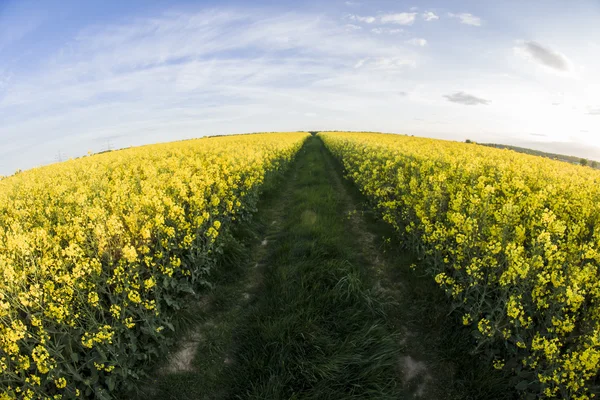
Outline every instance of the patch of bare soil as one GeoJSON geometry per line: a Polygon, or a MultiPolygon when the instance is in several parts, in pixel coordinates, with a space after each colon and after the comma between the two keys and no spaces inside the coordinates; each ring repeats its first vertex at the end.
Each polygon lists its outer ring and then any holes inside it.
{"type": "Polygon", "coordinates": [[[178,350],[172,353],[166,365],[163,370],[163,373],[170,374],[194,371],[194,369],[192,364],[199,345],[203,338],[202,332],[196,331],[183,338],[178,345],[178,350]]]}

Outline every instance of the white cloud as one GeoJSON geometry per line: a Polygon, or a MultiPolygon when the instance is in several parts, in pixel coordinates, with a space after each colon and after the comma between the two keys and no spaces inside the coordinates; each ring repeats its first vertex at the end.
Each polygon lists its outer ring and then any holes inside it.
{"type": "Polygon", "coordinates": [[[384,28],[380,27],[378,28],[374,28],[370,31],[376,34],[398,34],[404,32],[404,30],[399,28],[384,28]]]}
{"type": "Polygon", "coordinates": [[[360,16],[351,14],[347,16],[347,18],[353,21],[362,22],[370,24],[376,21],[376,18],[372,16],[360,16]]]}
{"type": "Polygon", "coordinates": [[[459,19],[462,24],[474,26],[481,26],[482,22],[481,18],[469,13],[462,13],[456,14],[452,13],[448,13],[448,17],[455,18],[459,19]]]}
{"type": "Polygon", "coordinates": [[[367,58],[359,60],[354,66],[355,69],[363,68],[372,69],[394,71],[392,70],[398,71],[407,68],[415,68],[417,65],[416,61],[412,59],[400,57],[375,57],[371,58],[367,58]]]}
{"type": "Polygon", "coordinates": [[[362,67],[368,59],[362,59],[358,61],[354,66],[355,69],[362,67]]]}
{"type": "Polygon", "coordinates": [[[375,67],[379,69],[385,69],[389,70],[392,69],[396,70],[408,67],[415,68],[417,63],[414,60],[397,57],[381,57],[374,60],[372,64],[375,67]]]}
{"type": "Polygon", "coordinates": [[[572,69],[572,64],[568,58],[563,54],[533,41],[520,41],[518,46],[515,49],[515,53],[523,57],[524,58],[537,63],[547,68],[561,73],[565,73],[572,69]]]}
{"type": "Polygon", "coordinates": [[[422,13],[422,18],[426,21],[428,22],[440,19],[438,18],[440,17],[433,12],[429,11],[422,13]]]}
{"type": "Polygon", "coordinates": [[[348,30],[352,31],[361,30],[362,28],[363,27],[353,24],[346,24],[345,26],[348,30]]]}
{"type": "Polygon", "coordinates": [[[415,20],[417,13],[413,12],[411,13],[402,12],[404,13],[388,14],[384,15],[379,19],[383,23],[393,23],[401,25],[412,25],[415,20]]]}
{"type": "Polygon", "coordinates": [[[11,75],[9,72],[5,71],[2,69],[0,69],[0,90],[4,89],[2,88],[9,85],[11,79],[11,75]]]}
{"type": "Polygon", "coordinates": [[[470,94],[460,91],[462,92],[456,92],[452,94],[442,96],[449,101],[455,103],[466,105],[489,105],[490,101],[470,94]]]}
{"type": "Polygon", "coordinates": [[[406,41],[405,43],[417,46],[423,47],[427,45],[427,40],[423,38],[413,38],[411,39],[406,41]]]}

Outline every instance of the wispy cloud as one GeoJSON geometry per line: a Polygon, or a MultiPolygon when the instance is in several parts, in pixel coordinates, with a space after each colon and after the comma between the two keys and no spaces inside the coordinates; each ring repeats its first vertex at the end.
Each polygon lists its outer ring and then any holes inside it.
{"type": "Polygon", "coordinates": [[[411,45],[423,47],[427,45],[427,40],[423,38],[413,38],[411,39],[406,41],[406,43],[411,45]]]}
{"type": "Polygon", "coordinates": [[[373,28],[371,31],[376,34],[398,34],[404,32],[404,30],[399,28],[391,28],[379,27],[377,28],[373,28]]]}
{"type": "Polygon", "coordinates": [[[357,62],[356,63],[354,66],[355,69],[362,67],[368,59],[362,59],[357,62]]]}
{"type": "Polygon", "coordinates": [[[536,42],[532,41],[524,41],[521,46],[516,47],[516,51],[527,58],[551,69],[562,72],[566,72],[569,71],[571,63],[565,55],[559,52],[555,51],[536,42]]]}
{"type": "Polygon", "coordinates": [[[362,16],[350,14],[350,15],[347,16],[347,18],[353,21],[362,22],[370,24],[376,21],[376,18],[372,16],[362,16]]]}
{"type": "Polygon", "coordinates": [[[410,67],[415,68],[417,63],[413,60],[400,57],[381,57],[374,60],[373,65],[381,69],[397,69],[401,68],[410,67]]]}
{"type": "Polygon", "coordinates": [[[358,25],[352,24],[346,24],[345,27],[350,31],[362,30],[362,27],[358,25]]]}
{"type": "Polygon", "coordinates": [[[45,19],[43,13],[39,12],[38,8],[34,2],[30,0],[20,0],[22,1],[6,2],[0,5],[0,51],[1,51],[13,45],[18,45],[18,42],[38,29],[45,19]]]}
{"type": "Polygon", "coordinates": [[[0,24],[0,50],[1,50],[16,43],[23,38],[34,31],[39,25],[39,21],[29,21],[22,25],[15,26],[11,25],[9,26],[0,24]]]}
{"type": "Polygon", "coordinates": [[[455,103],[466,105],[486,105],[490,104],[490,100],[487,100],[467,93],[460,91],[461,92],[456,92],[452,94],[442,96],[449,101],[455,103]]]}
{"type": "Polygon", "coordinates": [[[416,18],[417,13],[413,12],[409,13],[404,12],[402,13],[388,14],[381,16],[380,21],[383,23],[392,23],[402,25],[412,25],[416,18]]]}
{"type": "MultiPolygon", "coordinates": [[[[73,26],[54,37],[40,38],[47,23],[10,45],[23,54],[30,51],[33,64],[6,63],[6,52],[0,53],[0,175],[54,160],[59,150],[63,158],[105,149],[108,137],[113,148],[196,137],[208,134],[273,130],[361,129],[391,131],[402,129],[421,135],[463,139],[465,135],[482,142],[487,135],[522,137],[533,131],[548,134],[547,140],[570,140],[568,135],[579,135],[583,144],[600,143],[592,134],[582,135],[579,131],[600,132],[600,83],[594,73],[600,66],[600,58],[565,26],[548,33],[536,28],[545,16],[523,9],[523,27],[506,22],[519,31],[486,29],[484,41],[480,36],[489,14],[452,14],[452,23],[439,24],[436,19],[449,21],[447,13],[436,8],[403,8],[381,11],[381,3],[350,0],[347,8],[343,0],[317,10],[301,2],[290,13],[281,12],[287,5],[275,7],[247,5],[207,8],[180,5],[161,11],[131,6],[131,13],[120,13],[115,6],[95,27],[82,18],[83,31],[73,26]],[[505,44],[521,31],[535,28],[544,52],[526,42],[515,43],[525,60],[507,59],[505,44]],[[568,81],[556,79],[556,74],[582,77],[568,81]],[[561,48],[553,48],[554,37],[560,37],[561,48]],[[551,94],[565,91],[564,101],[551,94]],[[569,58],[558,52],[563,48],[569,58]]],[[[492,16],[501,23],[503,13],[492,16]]]]}
{"type": "Polygon", "coordinates": [[[9,84],[12,76],[9,72],[2,69],[0,69],[0,90],[1,90],[9,84]]]}
{"type": "Polygon", "coordinates": [[[40,69],[11,80],[9,71],[1,74],[0,103],[0,139],[0,174],[54,161],[59,150],[66,157],[101,150],[106,137],[116,137],[111,145],[116,147],[201,136],[202,134],[262,130],[301,129],[303,114],[313,112],[326,117],[359,110],[367,105],[383,108],[389,107],[383,100],[398,72],[417,65],[417,56],[403,43],[392,43],[360,30],[350,32],[345,24],[307,14],[265,15],[250,11],[207,11],[196,13],[167,13],[152,18],[132,20],[126,23],[88,28],[40,65],[40,69]],[[363,66],[354,67],[357,59],[365,59],[363,66]],[[276,111],[280,118],[267,117],[276,111]],[[25,150],[29,156],[26,160],[21,156],[25,150]],[[379,70],[375,77],[371,70],[379,70]]]}
{"type": "Polygon", "coordinates": [[[470,13],[461,13],[457,14],[453,13],[448,13],[448,16],[452,18],[456,18],[460,20],[460,23],[467,25],[476,26],[478,27],[481,26],[482,22],[481,18],[474,15],[470,13]]]}
{"type": "Polygon", "coordinates": [[[588,115],[599,116],[600,116],[600,108],[590,108],[586,114],[588,115]]]}
{"type": "Polygon", "coordinates": [[[427,11],[422,14],[422,18],[426,21],[428,22],[436,20],[440,19],[439,18],[439,16],[435,14],[435,13],[431,11],[427,11]]]}
{"type": "Polygon", "coordinates": [[[409,58],[397,57],[378,57],[374,58],[368,58],[359,60],[354,66],[355,69],[360,68],[367,67],[372,69],[387,70],[400,70],[406,68],[415,68],[417,64],[415,60],[409,58]]]}
{"type": "Polygon", "coordinates": [[[413,12],[408,13],[404,12],[402,13],[384,14],[377,17],[371,16],[364,16],[353,14],[347,14],[345,18],[351,21],[364,23],[369,24],[377,23],[384,24],[412,25],[416,19],[417,13],[413,12]]]}

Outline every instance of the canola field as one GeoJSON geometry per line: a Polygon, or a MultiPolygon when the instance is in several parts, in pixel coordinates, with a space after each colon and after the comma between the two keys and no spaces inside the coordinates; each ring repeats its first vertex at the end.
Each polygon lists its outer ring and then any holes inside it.
{"type": "Polygon", "coordinates": [[[462,322],[472,327],[477,343],[476,351],[483,352],[496,369],[511,371],[517,389],[534,397],[585,399],[595,396],[600,368],[600,171],[540,158],[476,145],[387,134],[325,132],[319,134],[326,146],[342,164],[348,176],[373,203],[386,221],[395,227],[403,239],[424,261],[420,266],[445,290],[462,316],[462,322]]]}
{"type": "MultiPolygon", "coordinates": [[[[163,358],[171,343],[178,310],[211,284],[210,274],[216,267],[232,225],[250,220],[266,182],[287,170],[310,134],[293,132],[216,137],[140,147],[91,156],[28,171],[0,180],[0,399],[111,398],[134,385],[163,358]]],[[[600,390],[600,188],[600,171],[507,151],[470,144],[378,133],[322,132],[318,136],[383,219],[398,231],[393,243],[419,255],[415,273],[428,275],[448,296],[459,326],[464,324],[473,336],[473,353],[479,354],[525,398],[590,399],[600,390]]]]}
{"type": "Polygon", "coordinates": [[[139,378],[142,369],[160,356],[167,332],[173,328],[173,311],[179,309],[186,298],[207,284],[207,277],[221,249],[220,241],[233,221],[247,219],[256,208],[261,186],[270,175],[286,168],[307,137],[308,133],[281,133],[209,138],[141,147],[97,155],[24,172],[0,181],[0,399],[112,398],[110,393],[139,378]]]}

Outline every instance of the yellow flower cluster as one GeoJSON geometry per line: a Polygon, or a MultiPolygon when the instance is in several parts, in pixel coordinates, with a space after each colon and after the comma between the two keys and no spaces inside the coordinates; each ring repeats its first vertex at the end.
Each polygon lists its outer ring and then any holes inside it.
{"type": "Polygon", "coordinates": [[[260,189],[266,179],[286,167],[309,134],[296,132],[216,137],[139,147],[91,156],[20,173],[0,181],[0,398],[72,398],[80,396],[94,397],[112,390],[138,375],[140,365],[157,356],[164,341],[163,325],[172,329],[172,310],[182,306],[184,295],[188,296],[207,283],[209,271],[215,265],[222,238],[232,221],[248,218],[255,209],[260,189]]]}
{"type": "Polygon", "coordinates": [[[342,163],[348,175],[374,203],[386,221],[395,227],[407,243],[425,259],[430,273],[463,312],[462,323],[476,323],[481,348],[504,353],[504,359],[520,361],[512,364],[514,373],[538,376],[537,394],[552,397],[584,399],[594,397],[589,388],[596,385],[600,368],[600,187],[600,171],[565,163],[477,145],[388,134],[331,132],[320,134],[327,147],[342,163]]]}

